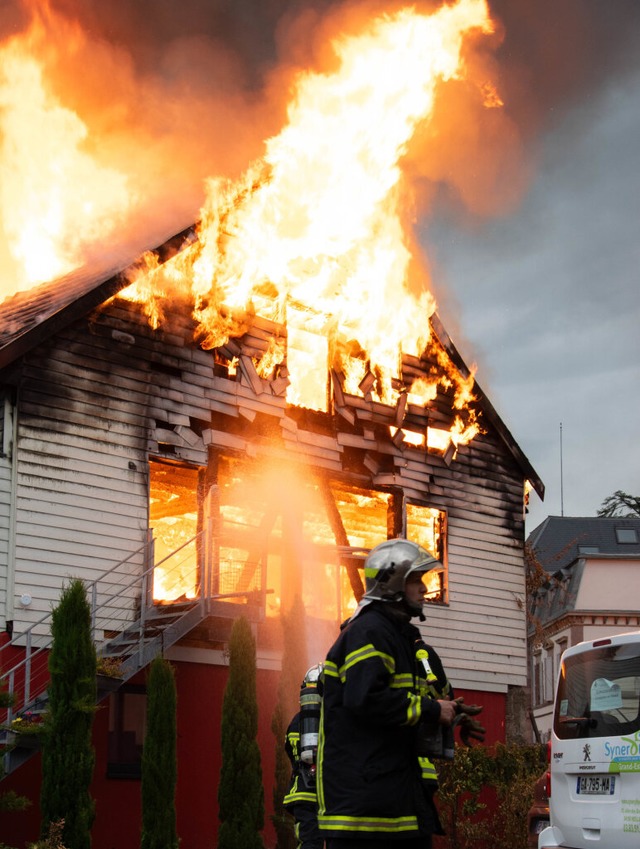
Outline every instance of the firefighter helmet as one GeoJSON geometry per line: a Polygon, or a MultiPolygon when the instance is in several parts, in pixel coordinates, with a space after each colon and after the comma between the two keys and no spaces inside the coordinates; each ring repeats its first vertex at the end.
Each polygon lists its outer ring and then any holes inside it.
{"type": "Polygon", "coordinates": [[[301,684],[301,690],[311,684],[316,686],[323,671],[324,665],[323,663],[318,663],[307,670],[301,684]]]}
{"type": "Polygon", "coordinates": [[[383,542],[371,550],[364,563],[365,591],[360,605],[376,600],[387,601],[402,601],[405,597],[405,583],[409,575],[415,573],[423,573],[436,569],[443,569],[442,564],[424,548],[409,540],[397,538],[383,542]]]}

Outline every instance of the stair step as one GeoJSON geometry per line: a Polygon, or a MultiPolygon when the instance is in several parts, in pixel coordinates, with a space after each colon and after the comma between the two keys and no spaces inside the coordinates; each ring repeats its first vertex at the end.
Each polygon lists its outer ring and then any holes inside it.
{"type": "MultiPolygon", "coordinates": [[[[146,620],[142,636],[139,623],[130,623],[122,633],[112,632],[98,649],[99,656],[106,658],[117,658],[121,660],[122,678],[113,678],[113,687],[105,685],[105,676],[100,676],[97,697],[101,701],[151,662],[161,648],[168,648],[203,620],[203,610],[200,603],[191,601],[168,606],[164,609],[156,607],[146,620]]],[[[9,774],[28,759],[35,749],[29,749],[26,745],[15,749],[7,755],[8,765],[5,774],[9,774]]],[[[33,713],[46,709],[46,692],[30,704],[29,711],[33,713]]]]}

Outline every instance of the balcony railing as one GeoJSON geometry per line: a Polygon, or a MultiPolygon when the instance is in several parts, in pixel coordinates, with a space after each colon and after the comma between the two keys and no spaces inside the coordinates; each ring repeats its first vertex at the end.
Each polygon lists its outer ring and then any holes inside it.
{"type": "MultiPolygon", "coordinates": [[[[156,654],[176,642],[211,612],[213,602],[259,597],[264,603],[264,572],[260,563],[253,564],[251,588],[234,586],[231,576],[238,573],[238,564],[228,563],[213,569],[212,523],[208,523],[207,527],[181,545],[160,561],[154,562],[154,541],[150,530],[146,543],[94,580],[85,582],[91,614],[91,628],[98,658],[118,658],[123,682],[148,664],[156,654]],[[164,586],[179,580],[187,562],[199,564],[193,570],[195,581],[189,592],[173,602],[159,603],[153,599],[154,573],[161,569],[164,586]],[[136,565],[142,561],[144,568],[136,573],[136,565]]],[[[0,648],[0,686],[9,692],[12,702],[1,720],[5,725],[28,710],[37,710],[45,704],[49,679],[48,656],[52,644],[50,612],[25,630],[12,636],[11,640],[0,648]]]]}

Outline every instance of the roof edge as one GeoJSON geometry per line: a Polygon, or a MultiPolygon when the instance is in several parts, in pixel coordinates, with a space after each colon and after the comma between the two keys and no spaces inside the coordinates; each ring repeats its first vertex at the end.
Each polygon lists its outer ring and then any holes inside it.
{"type": "MultiPolygon", "coordinates": [[[[486,395],[474,378],[474,392],[476,399],[481,405],[487,418],[495,428],[511,454],[516,461],[542,501],[544,500],[545,486],[541,479],[486,395]]],[[[434,312],[430,319],[431,326],[437,337],[451,359],[462,375],[469,378],[472,374],[445,328],[438,314],[434,312]]]]}
{"type": "MultiPolygon", "coordinates": [[[[51,335],[65,328],[100,305],[131,283],[129,276],[138,266],[142,256],[150,253],[155,255],[162,264],[184,247],[184,243],[194,235],[196,225],[191,225],[160,244],[139,254],[135,260],[73,301],[62,306],[42,321],[28,328],[0,350],[0,370],[10,365],[21,356],[27,353],[51,335]]],[[[48,281],[47,286],[57,282],[63,286],[64,277],[56,281],[48,281]]]]}

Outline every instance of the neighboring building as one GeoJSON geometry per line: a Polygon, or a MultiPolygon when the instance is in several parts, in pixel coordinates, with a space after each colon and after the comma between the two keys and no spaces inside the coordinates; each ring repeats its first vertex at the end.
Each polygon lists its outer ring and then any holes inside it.
{"type": "MultiPolygon", "coordinates": [[[[303,328],[248,315],[241,330],[206,350],[195,340],[190,305],[175,298],[166,323],[153,330],[140,306],[118,295],[128,277],[78,274],[0,304],[0,396],[3,401],[0,520],[0,669],[29,651],[23,631],[32,626],[32,646],[47,640],[48,613],[70,575],[84,579],[96,600],[96,640],[101,653],[123,655],[126,673],[117,692],[105,696],[95,722],[96,771],[92,792],[97,801],[93,849],[133,849],[140,844],[139,756],[143,730],[145,665],[160,648],[175,665],[178,690],[178,829],[183,849],[215,845],[221,704],[227,676],[226,651],[232,622],[240,613],[248,618],[256,635],[261,747],[267,809],[266,844],[274,844],[269,819],[276,743],[270,730],[283,648],[279,616],[300,596],[306,609],[308,661],[321,660],[362,588],[361,565],[367,549],[398,534],[418,540],[437,554],[446,570],[433,576],[425,633],[438,648],[458,693],[484,705],[489,741],[505,740],[507,726],[520,734],[522,694],[527,682],[524,549],[524,505],[531,485],[542,498],[543,485],[500,418],[473,379],[434,315],[430,343],[421,357],[403,356],[394,403],[383,403],[371,393],[377,377],[366,370],[358,388],[347,389],[343,372],[309,322],[303,328]],[[305,341],[319,346],[321,367],[314,372],[327,402],[314,410],[288,397],[296,354],[305,341]],[[455,395],[456,379],[472,390],[481,430],[467,445],[456,438],[456,421],[466,416],[455,395]],[[285,345],[286,359],[267,370],[265,361],[274,341],[285,345]],[[417,381],[432,386],[431,400],[418,400],[414,389],[417,381]],[[125,631],[139,629],[138,649],[124,642],[125,631]]],[[[3,783],[38,800],[39,756],[12,771],[3,783]]],[[[37,823],[16,813],[1,838],[17,845],[36,838],[37,823]]],[[[186,233],[157,249],[158,262],[180,247],[186,233]]],[[[46,689],[32,663],[30,698],[46,689]]],[[[304,387],[313,376],[305,359],[304,387]]]]}
{"type": "Polygon", "coordinates": [[[548,740],[551,728],[554,689],[563,650],[580,642],[640,629],[640,518],[606,518],[592,517],[578,518],[550,516],[530,533],[527,541],[542,571],[540,585],[532,594],[530,609],[531,686],[533,715],[542,740],[548,740]]]}

